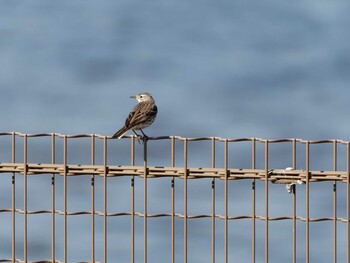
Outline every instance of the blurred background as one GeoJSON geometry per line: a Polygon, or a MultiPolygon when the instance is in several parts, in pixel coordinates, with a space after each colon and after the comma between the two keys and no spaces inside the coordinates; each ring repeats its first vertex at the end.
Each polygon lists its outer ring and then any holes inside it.
{"type": "MultiPolygon", "coordinates": [[[[146,132],[149,136],[176,135],[187,137],[216,136],[227,138],[252,137],[269,138],[338,139],[349,140],[350,52],[349,39],[350,3],[346,1],[307,0],[290,2],[273,0],[251,1],[200,1],[194,0],[182,1],[113,1],[69,0],[57,1],[38,0],[34,1],[0,1],[0,91],[1,131],[31,133],[92,134],[111,135],[122,126],[127,115],[136,102],[128,97],[142,91],[149,91],[156,101],[159,111],[157,120],[146,132]]],[[[290,221],[269,229],[275,235],[280,247],[278,251],[271,250],[271,262],[291,262],[290,221]]],[[[110,262],[127,262],[129,258],[128,242],[123,242],[131,232],[120,233],[121,226],[116,223],[111,228],[110,262]]],[[[168,262],[170,237],[156,231],[150,240],[150,262],[168,262]],[[161,248],[162,244],[166,247],[162,255],[152,253],[152,248],[161,248]],[[168,243],[161,242],[163,237],[168,243]]],[[[31,260],[50,258],[49,232],[38,235],[38,229],[29,229],[32,242],[29,251],[31,260]]],[[[332,251],[317,252],[326,236],[331,243],[332,231],[320,235],[318,230],[332,223],[321,223],[314,229],[318,236],[313,241],[312,262],[331,262],[332,251]]],[[[231,259],[250,263],[250,234],[245,235],[242,226],[237,231],[240,247],[233,245],[231,259]]],[[[209,262],[210,249],[205,250],[199,238],[205,226],[193,223],[193,229],[199,229],[193,238],[193,249],[188,251],[193,263],[200,253],[201,262],[209,262]]],[[[68,261],[89,260],[89,242],[75,242],[73,233],[68,261]]],[[[32,161],[48,162],[49,141],[33,140],[32,161]]],[[[123,150],[129,146],[128,142],[113,141],[111,160],[115,165],[128,163],[129,154],[123,156],[123,150]]],[[[10,175],[0,180],[0,208],[8,208],[11,200],[10,175]]],[[[88,163],[89,155],[83,150],[90,145],[88,140],[75,144],[76,153],[70,155],[70,163],[88,163]]],[[[76,193],[77,189],[72,189],[72,210],[82,210],[81,205],[89,210],[89,203],[84,201],[84,194],[89,195],[89,182],[87,178],[85,193],[76,193]]],[[[0,242],[0,258],[9,258],[11,254],[11,234],[0,226],[0,235],[5,237],[0,242]]],[[[332,157],[317,149],[313,169],[331,169],[332,157]]],[[[206,162],[200,154],[204,146],[197,144],[190,166],[210,167],[210,161],[206,162]]],[[[30,186],[33,191],[32,209],[42,207],[35,198],[39,185],[44,184],[49,187],[49,179],[36,178],[30,186]]],[[[150,148],[155,153],[149,159],[160,166],[169,165],[169,158],[163,157],[155,142],[150,148]]],[[[290,197],[281,185],[275,192],[279,205],[271,207],[271,214],[284,207],[282,195],[289,203],[290,197]]],[[[289,151],[281,149],[271,161],[278,168],[285,168],[291,164],[282,160],[289,151]]],[[[200,185],[194,194],[193,213],[201,206],[210,208],[200,195],[200,185]]],[[[242,187],[234,184],[233,191],[236,203],[244,205],[242,187]]],[[[9,151],[4,141],[0,162],[8,161],[9,151]]],[[[331,197],[331,186],[321,186],[314,196],[322,197],[327,188],[331,197]]],[[[82,233],[77,219],[72,219],[70,230],[82,233]]],[[[320,208],[332,212],[332,205],[320,200],[320,208]]],[[[181,241],[179,236],[177,262],[182,262],[181,241]]],[[[169,219],[154,224],[169,230],[169,219]]],[[[263,243],[257,256],[257,263],[264,260],[263,243]]],[[[243,160],[234,167],[245,168],[251,160],[243,160]]],[[[142,260],[142,245],[136,250],[138,262],[142,260]]],[[[250,182],[246,182],[245,196],[250,199],[250,182]]],[[[148,194],[153,197],[161,186],[155,185],[148,194]]],[[[159,203],[159,210],[170,207],[155,198],[159,203]]],[[[18,257],[23,256],[22,245],[18,243],[18,257]]],[[[0,220],[7,222],[11,216],[2,214],[0,220]]],[[[36,227],[45,224],[50,227],[49,217],[36,227]]],[[[62,253],[62,248],[57,241],[58,258],[62,253]]],[[[84,237],[90,235],[87,221],[84,237]]],[[[340,250],[339,257],[345,259],[345,251],[340,250]]],[[[222,263],[222,256],[218,252],[217,260],[222,263]]],[[[128,181],[121,179],[117,187],[128,181]]],[[[209,187],[209,183],[203,183],[203,187],[209,187]]],[[[261,227],[261,243],[264,233],[261,227]]],[[[71,182],[79,186],[82,182],[71,182]]],[[[251,150],[248,146],[242,152],[251,150]]]]}

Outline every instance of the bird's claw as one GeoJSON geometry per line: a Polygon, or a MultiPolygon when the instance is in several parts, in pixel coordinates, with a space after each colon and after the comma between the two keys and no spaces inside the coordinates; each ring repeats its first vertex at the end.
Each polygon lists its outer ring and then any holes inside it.
{"type": "Polygon", "coordinates": [[[135,137],[139,144],[143,144],[150,139],[149,138],[146,134],[145,136],[137,135],[139,136],[135,136],[135,137]]]}
{"type": "Polygon", "coordinates": [[[135,136],[135,137],[139,144],[141,144],[141,138],[143,140],[141,136],[139,135],[135,136]]]}

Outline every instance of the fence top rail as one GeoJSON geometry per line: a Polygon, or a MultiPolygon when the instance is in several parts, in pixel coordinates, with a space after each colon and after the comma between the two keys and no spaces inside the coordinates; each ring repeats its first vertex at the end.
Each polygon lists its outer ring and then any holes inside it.
{"type": "MultiPolygon", "coordinates": [[[[305,143],[314,144],[325,144],[329,143],[336,144],[350,145],[350,141],[339,139],[331,139],[313,140],[309,140],[297,138],[288,138],[266,139],[256,137],[236,138],[224,138],[215,136],[203,137],[187,137],[167,135],[168,136],[162,136],[148,137],[147,140],[170,140],[172,139],[180,141],[211,141],[213,140],[221,142],[250,142],[273,143],[281,143],[285,142],[307,144],[305,143]]],[[[69,138],[85,138],[108,139],[116,139],[109,135],[91,134],[72,134],[68,135],[59,133],[47,133],[29,134],[18,132],[0,132],[0,136],[6,136],[29,137],[46,137],[69,138]]],[[[136,135],[124,135],[123,138],[136,138],[136,135]]]]}

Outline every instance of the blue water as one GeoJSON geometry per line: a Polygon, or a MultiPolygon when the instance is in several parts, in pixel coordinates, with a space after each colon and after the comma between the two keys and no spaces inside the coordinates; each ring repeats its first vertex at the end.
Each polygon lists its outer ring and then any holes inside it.
{"type": "MultiPolygon", "coordinates": [[[[350,3],[346,1],[313,0],[286,2],[272,0],[252,1],[202,1],[190,0],[185,2],[163,1],[36,1],[0,1],[0,91],[1,131],[17,131],[25,133],[58,132],[68,134],[96,133],[109,136],[121,127],[130,109],[136,103],[128,97],[142,91],[148,91],[155,97],[159,110],[157,121],[146,131],[150,136],[177,135],[188,137],[217,136],[229,138],[246,137],[276,138],[293,137],[308,139],[349,139],[350,53],[349,15],[350,3]]],[[[170,244],[170,219],[149,219],[149,262],[169,262],[170,244]]],[[[72,218],[69,222],[69,261],[90,260],[90,222],[86,219],[79,224],[84,217],[72,218]]],[[[130,258],[129,218],[110,219],[109,262],[128,262],[130,258]]],[[[189,262],[210,262],[210,220],[199,220],[190,222],[189,251],[189,262]]],[[[29,255],[31,260],[48,259],[50,255],[50,217],[31,216],[29,255]]],[[[270,224],[270,262],[291,262],[291,231],[289,222],[270,224]]],[[[240,229],[232,234],[231,261],[250,262],[250,233],[246,234],[244,229],[250,229],[250,221],[233,221],[229,229],[240,229]]],[[[317,223],[312,225],[311,258],[313,262],[331,262],[332,250],[319,253],[319,247],[331,246],[331,223],[317,223]],[[319,233],[319,228],[328,230],[319,233]]],[[[194,180],[190,183],[195,190],[190,196],[190,214],[209,210],[210,183],[194,180]]],[[[74,178],[69,202],[72,210],[89,210],[89,179],[74,178]]],[[[49,195],[50,180],[44,176],[31,178],[30,185],[33,192],[32,209],[50,208],[50,199],[41,204],[41,195],[49,195]]],[[[271,215],[283,211],[284,215],[290,214],[291,196],[286,193],[283,186],[274,186],[270,203],[271,215]]],[[[237,214],[250,214],[250,183],[232,184],[235,207],[239,207],[237,214]]],[[[170,185],[168,181],[163,183],[155,182],[150,185],[150,205],[159,202],[158,209],[169,211],[169,189],[158,190],[170,185]]],[[[325,210],[332,212],[331,186],[316,185],[312,197],[316,201],[314,213],[325,210]]],[[[89,163],[89,140],[73,143],[69,163],[89,163]]],[[[37,139],[30,144],[32,162],[49,162],[49,139],[44,142],[37,139]]],[[[129,164],[129,153],[124,156],[129,143],[112,142],[110,163],[129,164]]],[[[199,143],[193,149],[190,166],[210,167],[210,157],[201,155],[208,145],[199,143]]],[[[314,152],[313,170],[332,169],[331,158],[323,149],[314,152]]],[[[11,234],[8,227],[1,227],[0,258],[9,258],[11,254],[11,234]]],[[[2,174],[0,200],[0,209],[10,207],[10,175],[2,174]]],[[[169,165],[169,157],[155,149],[168,144],[155,143],[150,146],[150,162],[160,166],[169,165]]],[[[288,149],[281,148],[270,162],[274,169],[290,166],[288,149]]],[[[257,262],[264,261],[264,225],[259,225],[257,248],[257,262]]],[[[177,262],[182,262],[182,221],[178,219],[177,262]]],[[[142,223],[138,220],[137,262],[142,262],[142,223]]],[[[304,225],[300,222],[300,241],[298,245],[298,260],[304,261],[304,225]]],[[[8,142],[2,138],[1,162],[9,161],[8,142]]],[[[101,220],[97,232],[98,260],[102,261],[101,220]]],[[[112,194],[119,184],[129,185],[128,179],[117,178],[109,188],[112,194]]],[[[58,230],[57,257],[62,259],[62,233],[58,230]]],[[[248,167],[250,160],[240,158],[241,162],[231,160],[235,167],[248,167]]],[[[129,205],[117,202],[111,211],[129,210],[129,205]]],[[[129,199],[129,188],[121,187],[118,198],[129,199]]],[[[0,225],[9,226],[10,215],[1,214],[0,225]]],[[[217,261],[222,262],[222,239],[218,241],[217,261]]],[[[18,258],[23,254],[20,234],[17,246],[18,258]]],[[[345,260],[345,250],[339,249],[339,261],[345,260]]],[[[18,175],[18,191],[21,192],[22,177],[18,175]]],[[[19,216],[17,231],[21,233],[22,222],[19,216]]],[[[250,156],[248,147],[242,150],[243,156],[250,156]]],[[[222,230],[222,222],[218,221],[218,235],[222,230]]],[[[139,198],[142,198],[142,181],[140,181],[139,198]]],[[[60,219],[57,215],[58,229],[62,229],[60,219]]],[[[340,206],[339,211],[343,216],[345,206],[340,206]]],[[[182,166],[182,158],[179,154],[178,165],[182,166]]],[[[138,162],[142,163],[140,149],[138,162]]],[[[141,199],[138,208],[142,210],[141,199]]],[[[19,150],[18,159],[22,158],[19,150]]]]}

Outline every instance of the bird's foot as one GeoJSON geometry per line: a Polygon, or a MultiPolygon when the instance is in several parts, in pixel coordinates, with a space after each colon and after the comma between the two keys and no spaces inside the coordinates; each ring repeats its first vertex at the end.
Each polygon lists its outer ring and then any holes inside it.
{"type": "Polygon", "coordinates": [[[144,135],[142,138],[141,136],[143,143],[149,140],[149,137],[148,136],[144,134],[144,135]]]}
{"type": "Polygon", "coordinates": [[[139,144],[142,144],[143,140],[143,137],[139,135],[137,136],[135,136],[135,137],[139,144]]]}
{"type": "Polygon", "coordinates": [[[135,137],[139,144],[143,144],[150,139],[149,138],[147,135],[143,134],[143,136],[135,133],[137,135],[133,136],[135,137]]]}
{"type": "Polygon", "coordinates": [[[139,144],[143,144],[150,139],[149,138],[148,136],[144,136],[138,135],[139,136],[135,136],[135,137],[139,144]]]}

